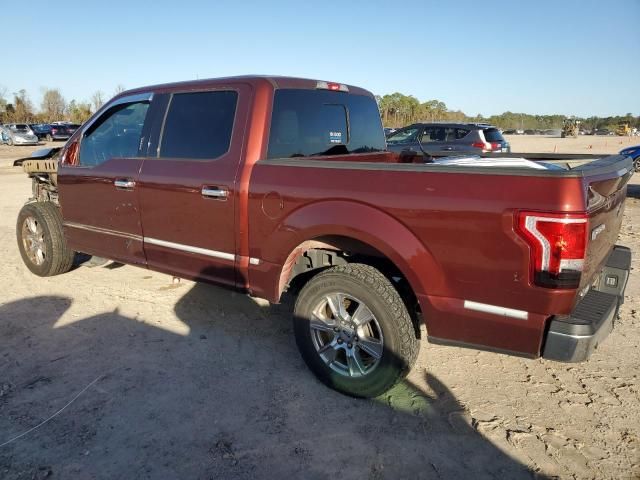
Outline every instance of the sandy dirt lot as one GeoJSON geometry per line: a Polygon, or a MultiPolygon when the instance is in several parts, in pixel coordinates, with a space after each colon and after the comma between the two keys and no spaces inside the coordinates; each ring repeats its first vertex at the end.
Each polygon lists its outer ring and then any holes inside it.
{"type": "MultiPolygon", "coordinates": [[[[90,268],[84,265],[65,275],[46,279],[35,277],[23,266],[16,246],[14,225],[18,210],[30,194],[30,183],[20,169],[10,167],[11,161],[30,152],[29,148],[0,146],[0,381],[0,479],[126,479],[331,478],[354,479],[445,478],[640,478],[640,363],[639,276],[632,275],[616,329],[586,364],[564,364],[433,345],[423,342],[418,363],[405,382],[381,398],[369,401],[351,399],[325,388],[307,371],[296,349],[288,309],[210,286],[184,281],[173,283],[171,277],[134,267],[112,264],[90,268]]],[[[510,137],[515,151],[552,151],[584,153],[614,153],[628,144],[626,139],[595,137],[568,139],[510,137]]],[[[633,248],[635,271],[640,260],[640,187],[632,178],[620,242],[633,248]]]]}

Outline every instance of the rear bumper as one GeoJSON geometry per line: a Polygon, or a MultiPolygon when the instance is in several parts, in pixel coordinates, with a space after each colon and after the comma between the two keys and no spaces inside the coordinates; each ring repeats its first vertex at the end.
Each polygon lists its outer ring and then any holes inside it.
{"type": "Polygon", "coordinates": [[[587,360],[593,351],[608,335],[611,331],[620,306],[624,300],[624,293],[628,279],[631,261],[631,252],[629,248],[621,246],[615,246],[593,286],[576,305],[570,316],[555,316],[550,321],[542,353],[543,358],[563,362],[578,362],[587,360]]]}

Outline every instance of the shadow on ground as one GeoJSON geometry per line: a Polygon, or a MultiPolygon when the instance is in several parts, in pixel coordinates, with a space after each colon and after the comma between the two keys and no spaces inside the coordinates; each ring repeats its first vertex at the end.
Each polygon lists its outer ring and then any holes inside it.
{"type": "Polygon", "coordinates": [[[50,422],[0,449],[0,477],[5,479],[32,478],[276,478],[372,478],[531,478],[531,472],[480,435],[466,422],[462,407],[449,389],[436,377],[426,374],[427,390],[406,381],[376,401],[352,399],[325,388],[308,372],[296,349],[287,306],[262,307],[248,297],[198,283],[178,301],[174,309],[185,327],[170,330],[113,312],[85,318],[73,318],[68,311],[72,301],[62,297],[44,296],[29,298],[0,306],[0,444],[49,418],[95,379],[99,379],[50,422]]]}

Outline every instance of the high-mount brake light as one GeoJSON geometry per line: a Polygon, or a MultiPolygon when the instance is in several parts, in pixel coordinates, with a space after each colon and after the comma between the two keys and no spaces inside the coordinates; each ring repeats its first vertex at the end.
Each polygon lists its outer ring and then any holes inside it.
{"type": "Polygon", "coordinates": [[[349,90],[347,86],[346,85],[332,82],[320,81],[318,81],[316,87],[318,89],[325,89],[333,91],[337,91],[348,92],[349,90]]]}
{"type": "Polygon", "coordinates": [[[578,288],[587,250],[588,215],[584,213],[572,214],[560,214],[537,212],[518,212],[517,217],[516,228],[519,235],[526,241],[530,248],[530,265],[533,283],[539,286],[550,288],[565,289],[578,288]]]}

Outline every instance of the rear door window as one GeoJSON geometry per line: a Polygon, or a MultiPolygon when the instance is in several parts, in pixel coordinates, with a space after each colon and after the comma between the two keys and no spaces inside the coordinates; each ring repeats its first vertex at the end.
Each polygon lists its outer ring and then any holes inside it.
{"type": "Polygon", "coordinates": [[[162,158],[178,158],[202,160],[213,160],[223,155],[229,150],[235,115],[238,94],[234,91],[206,91],[174,94],[170,101],[164,125],[159,155],[162,158]]]}
{"type": "Polygon", "coordinates": [[[267,158],[283,158],[372,152],[385,150],[386,145],[377,104],[372,97],[322,90],[290,89],[280,89],[275,91],[267,158]]]}
{"type": "Polygon", "coordinates": [[[455,139],[459,140],[464,138],[465,137],[469,134],[471,130],[469,129],[460,128],[456,128],[455,131],[455,139]]]}

